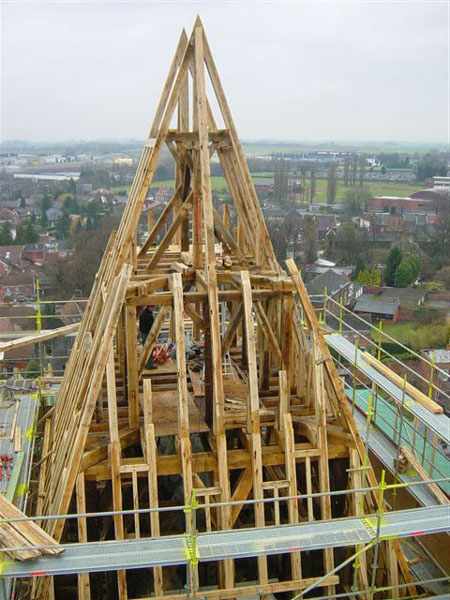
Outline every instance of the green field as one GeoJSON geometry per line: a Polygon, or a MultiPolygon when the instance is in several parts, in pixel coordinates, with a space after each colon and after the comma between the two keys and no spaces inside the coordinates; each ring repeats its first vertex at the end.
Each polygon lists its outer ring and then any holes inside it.
{"type": "MultiPolygon", "coordinates": [[[[213,192],[227,192],[227,186],[225,178],[220,176],[212,176],[211,179],[211,184],[213,192]]],[[[150,188],[152,189],[162,187],[174,187],[174,180],[165,180],[161,181],[155,181],[151,184],[150,188]]],[[[109,188],[115,193],[127,192],[130,186],[117,186],[109,188]]],[[[267,182],[267,177],[256,176],[252,178],[254,182],[267,182]]],[[[269,176],[272,174],[268,174],[269,176]]]]}
{"type": "MultiPolygon", "coordinates": [[[[365,182],[364,186],[370,189],[372,194],[375,196],[386,196],[390,195],[395,196],[401,196],[406,197],[415,191],[423,189],[423,185],[417,185],[404,183],[386,182],[365,182]]],[[[316,188],[315,202],[326,201],[326,193],[327,183],[326,179],[317,179],[316,188]]],[[[351,189],[355,186],[345,186],[342,181],[338,181],[338,187],[336,201],[338,203],[343,201],[347,189],[351,189]]],[[[307,179],[307,188],[309,188],[309,182],[307,179]]]]}
{"type": "MultiPolygon", "coordinates": [[[[445,326],[441,322],[422,325],[412,321],[411,322],[395,324],[391,325],[387,324],[382,326],[382,331],[403,344],[417,351],[421,348],[444,348],[446,344],[448,332],[445,326]]],[[[372,340],[377,343],[381,337],[381,342],[389,342],[390,340],[378,332],[378,328],[372,327],[372,340]]]]}
{"type": "MultiPolygon", "coordinates": [[[[371,190],[373,195],[384,195],[407,196],[415,191],[423,188],[423,186],[404,183],[386,182],[375,182],[371,184],[368,182],[363,185],[371,190]]],[[[317,179],[316,188],[315,202],[326,202],[326,191],[327,183],[326,179],[317,179]]],[[[215,176],[211,178],[212,191],[218,193],[223,192],[227,192],[227,185],[224,177],[215,176]]],[[[263,172],[251,177],[255,183],[260,182],[264,183],[271,179],[273,174],[269,172],[263,172]]],[[[342,181],[339,181],[336,202],[342,202],[344,198],[346,190],[351,188],[343,185],[342,181]]],[[[174,180],[165,180],[163,181],[156,181],[152,183],[151,188],[164,187],[174,187],[174,180]]],[[[123,193],[128,191],[128,186],[117,186],[110,189],[115,193],[123,193]]],[[[307,178],[306,183],[307,191],[306,195],[308,198],[309,181],[307,178]]]]}
{"type": "Polygon", "coordinates": [[[244,142],[242,145],[246,156],[269,156],[274,153],[309,152],[318,150],[322,151],[341,152],[354,152],[371,154],[375,154],[383,152],[388,153],[416,153],[423,154],[432,150],[445,150],[445,144],[421,143],[416,144],[380,142],[367,143],[333,143],[319,142],[315,143],[295,142],[286,143],[280,142],[244,142]]]}

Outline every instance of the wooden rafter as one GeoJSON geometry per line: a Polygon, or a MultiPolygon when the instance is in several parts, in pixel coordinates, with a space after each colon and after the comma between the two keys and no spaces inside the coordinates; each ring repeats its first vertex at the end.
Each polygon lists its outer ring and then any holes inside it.
{"type": "MultiPolygon", "coordinates": [[[[80,511],[86,506],[86,485],[96,487],[103,504],[115,510],[178,505],[193,500],[196,490],[207,506],[198,527],[226,530],[243,525],[250,527],[331,518],[330,475],[336,458],[363,465],[364,447],[302,281],[293,261],[287,261],[288,277],[278,265],[224,91],[201,22],[197,19],[190,37],[182,33],[135,176],[119,229],[113,234],[104,255],[63,381],[54,414],[46,420],[45,448],[49,457],[44,463],[37,510],[43,514],[45,530],[59,540],[63,537],[64,519],[44,521],[46,515],[68,513],[74,492],[80,511]],[[148,216],[148,236],[140,250],[137,245],[137,228],[163,145],[167,145],[175,161],[175,191],[156,223],[148,216]],[[213,203],[210,164],[212,154],[218,154],[232,202],[221,217],[213,203]],[[138,343],[138,315],[144,304],[157,307],[153,326],[142,347],[138,343]],[[155,345],[169,338],[175,357],[154,369],[145,369],[155,345]],[[310,498],[301,503],[292,497],[315,491],[325,492],[317,504],[310,498]],[[186,341],[192,337],[203,353],[192,362],[186,341]],[[221,130],[211,107],[217,104],[225,127],[221,130]],[[215,95],[215,104],[207,98],[207,75],[215,95]],[[278,501],[264,510],[264,493],[278,501]],[[287,494],[291,497],[285,511],[281,503],[287,494]]],[[[333,550],[324,550],[322,562],[312,565],[304,561],[298,548],[293,547],[288,572],[263,556],[258,558],[258,583],[237,588],[233,560],[218,562],[216,574],[198,564],[186,582],[210,598],[234,598],[244,594],[301,590],[333,568],[333,550]]],[[[167,535],[181,526],[178,517],[152,511],[148,520],[120,515],[103,519],[102,539],[167,535]]],[[[168,568],[154,568],[150,584],[120,570],[117,575],[118,597],[125,599],[137,589],[142,596],[177,598],[175,577],[168,568]]],[[[393,541],[383,549],[390,581],[412,580],[399,546],[393,541]]],[[[333,592],[342,581],[342,574],[322,580],[328,594],[333,592]]],[[[90,598],[89,578],[79,577],[79,598],[90,598]]],[[[48,598],[51,588],[49,580],[34,586],[40,599],[48,598]]],[[[92,534],[83,519],[77,524],[80,541],[92,534]]],[[[359,578],[363,588],[368,589],[367,560],[359,578]]],[[[375,472],[368,465],[368,485],[376,486],[375,472]]],[[[376,496],[366,495],[369,506],[376,506],[376,496]]],[[[349,514],[357,514],[356,503],[349,503],[349,514]]],[[[359,486],[358,477],[349,477],[350,485],[359,486]]]]}

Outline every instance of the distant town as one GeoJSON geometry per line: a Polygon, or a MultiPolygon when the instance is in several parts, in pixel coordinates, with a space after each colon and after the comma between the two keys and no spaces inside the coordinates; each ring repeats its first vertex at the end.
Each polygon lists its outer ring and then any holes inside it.
{"type": "MultiPolygon", "coordinates": [[[[370,152],[356,148],[293,148],[260,143],[245,145],[249,167],[275,251],[282,265],[287,257],[295,259],[318,313],[325,295],[328,299],[328,325],[333,326],[329,313],[339,314],[339,306],[344,306],[369,323],[362,334],[373,340],[380,325],[403,345],[389,349],[404,360],[413,360],[404,347],[431,357],[435,356],[440,368],[450,374],[450,183],[447,154],[441,150],[370,152]]],[[[0,262],[1,301],[0,337],[6,339],[37,329],[37,314],[44,330],[80,321],[110,231],[117,225],[125,205],[139,157],[139,144],[95,143],[71,146],[43,147],[15,144],[5,145],[0,156],[0,262]]],[[[150,228],[174,194],[174,165],[168,151],[163,157],[146,199],[136,242],[142,245],[150,228]]],[[[2,355],[0,364],[5,376],[15,369],[33,372],[38,368],[35,347],[13,351],[2,355]]],[[[232,201],[219,162],[211,164],[214,204],[219,212],[232,201]]],[[[68,337],[46,343],[44,361],[61,373],[70,347],[58,348],[57,344],[71,345],[68,337]]],[[[346,335],[351,339],[363,321],[346,319],[346,335]]],[[[450,392],[450,375],[439,387],[450,392]]],[[[231,222],[236,223],[236,215],[231,214],[231,222]]]]}

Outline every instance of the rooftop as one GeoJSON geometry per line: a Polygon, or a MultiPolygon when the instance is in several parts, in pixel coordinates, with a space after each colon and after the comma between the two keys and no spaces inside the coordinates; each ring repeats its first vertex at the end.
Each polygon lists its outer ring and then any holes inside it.
{"type": "Polygon", "coordinates": [[[357,301],[354,310],[357,312],[362,312],[389,315],[394,315],[399,308],[400,302],[398,298],[387,300],[376,294],[363,294],[357,301]]]}
{"type": "Polygon", "coordinates": [[[435,363],[450,363],[450,349],[428,349],[423,351],[429,360],[433,360],[434,358],[435,363]]]}

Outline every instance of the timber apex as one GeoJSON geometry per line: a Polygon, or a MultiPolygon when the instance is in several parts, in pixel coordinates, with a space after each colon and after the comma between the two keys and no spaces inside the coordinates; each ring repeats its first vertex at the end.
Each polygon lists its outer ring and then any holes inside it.
{"type": "MultiPolygon", "coordinates": [[[[187,568],[158,566],[141,571],[128,570],[78,575],[73,598],[144,597],[177,599],[186,596],[175,591],[187,585],[197,595],[216,599],[304,590],[313,583],[329,596],[355,583],[364,599],[370,589],[367,554],[361,554],[355,574],[344,571],[334,574],[336,555],[331,547],[315,550],[314,560],[296,544],[285,555],[270,556],[255,549],[255,560],[195,560],[195,532],[278,526],[372,513],[384,507],[377,493],[350,494],[347,502],[332,504],[330,489],[376,488],[377,482],[299,272],[291,259],[283,270],[277,262],[233,119],[201,20],[198,16],[189,37],[182,31],[118,229],[110,236],[63,379],[54,412],[44,421],[44,444],[50,457],[41,465],[39,494],[32,510],[43,517],[43,527],[58,543],[154,538],[186,531],[188,537],[187,568]],[[174,194],[157,217],[145,210],[148,191],[165,146],[175,162],[174,194]],[[219,160],[231,201],[220,208],[212,201],[211,157],[219,160]],[[139,310],[150,303],[154,308],[154,323],[145,341],[137,339],[139,310]],[[194,510],[122,515],[121,511],[175,507],[195,500],[202,506],[194,510]],[[146,365],[167,340],[174,343],[174,356],[150,370],[146,365]],[[45,516],[117,510],[116,515],[90,518],[46,520],[45,516]],[[207,96],[208,78],[214,95],[214,104],[207,96]]],[[[379,558],[384,586],[411,580],[407,564],[397,540],[382,541],[379,558]]],[[[38,577],[30,588],[32,598],[67,598],[67,578],[38,577]]]]}

